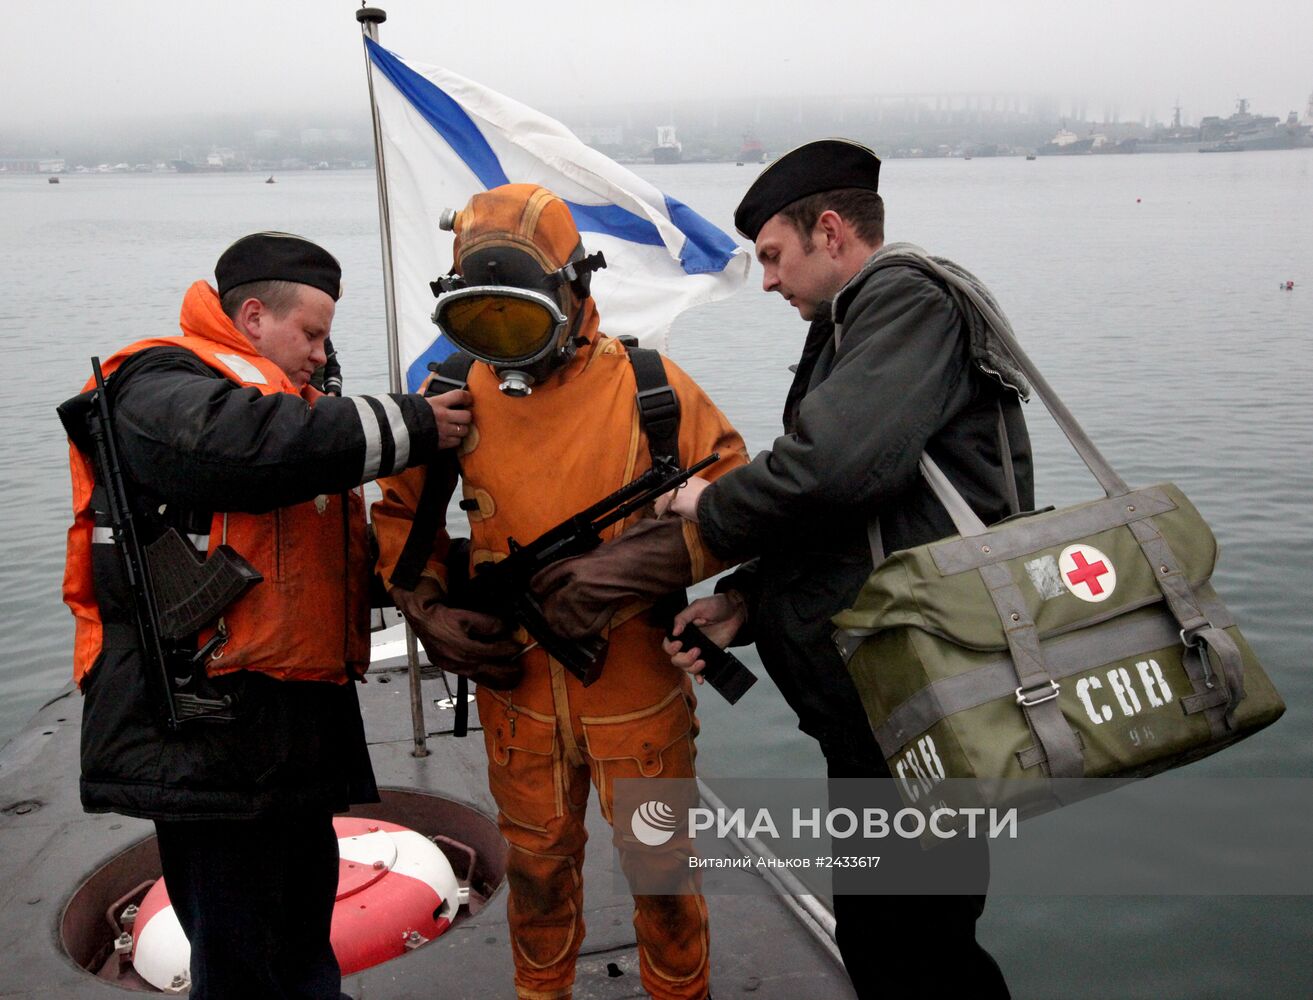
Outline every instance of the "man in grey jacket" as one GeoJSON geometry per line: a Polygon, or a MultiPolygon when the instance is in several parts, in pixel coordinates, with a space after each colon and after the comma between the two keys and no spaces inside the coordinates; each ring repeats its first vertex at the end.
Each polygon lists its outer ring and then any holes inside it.
{"type": "MultiPolygon", "coordinates": [[[[706,545],[720,557],[750,561],[678,616],[675,631],[691,620],[722,645],[755,641],[767,670],[798,714],[800,728],[819,741],[830,779],[890,777],[848,673],[831,639],[831,616],[850,606],[872,568],[872,536],[890,553],[955,533],[949,517],[918,473],[919,455],[928,451],[986,524],[1033,505],[1030,447],[1016,392],[974,340],[970,325],[946,289],[916,266],[881,264],[884,206],[877,191],[880,162],[870,149],[846,140],[827,139],[795,148],[760,174],[735,212],[736,227],[755,244],[765,290],[779,292],[811,325],[785,405],[783,435],[750,463],[710,484],[695,480],[676,494],[671,510],[698,523],[706,545]]],[[[836,938],[857,993],[862,997],[938,995],[954,987],[975,998],[1008,995],[999,967],[975,941],[975,921],[983,910],[988,861],[982,842],[970,842],[942,855],[953,853],[978,875],[979,895],[876,896],[835,893],[836,938]]],[[[666,645],[676,664],[695,673],[701,665],[697,649],[682,650],[678,641],[666,645]]]]}

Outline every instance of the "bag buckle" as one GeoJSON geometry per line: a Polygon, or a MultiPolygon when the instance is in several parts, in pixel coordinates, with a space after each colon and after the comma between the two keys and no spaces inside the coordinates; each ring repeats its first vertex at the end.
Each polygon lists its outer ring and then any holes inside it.
{"type": "Polygon", "coordinates": [[[1207,651],[1207,643],[1200,634],[1203,630],[1213,628],[1211,621],[1204,624],[1188,630],[1183,627],[1179,632],[1180,641],[1187,652],[1193,650],[1197,652],[1203,669],[1203,680],[1205,687],[1211,690],[1214,686],[1212,674],[1211,660],[1207,651]]]}
{"type": "Polygon", "coordinates": [[[857,652],[866,636],[874,634],[875,629],[848,630],[842,629],[835,629],[832,635],[832,640],[846,666],[857,652]]]}
{"type": "Polygon", "coordinates": [[[636,394],[637,405],[643,416],[645,423],[666,420],[678,420],[680,412],[680,405],[678,397],[673,387],[669,385],[663,385],[658,387],[641,390],[636,394]]]}
{"type": "Polygon", "coordinates": [[[1016,703],[1023,707],[1030,707],[1056,699],[1059,694],[1059,683],[1050,679],[1048,683],[1050,690],[1045,691],[1043,684],[1027,690],[1020,686],[1015,689],[1016,703]],[[1032,699],[1031,695],[1042,691],[1043,693],[1032,699]]]}

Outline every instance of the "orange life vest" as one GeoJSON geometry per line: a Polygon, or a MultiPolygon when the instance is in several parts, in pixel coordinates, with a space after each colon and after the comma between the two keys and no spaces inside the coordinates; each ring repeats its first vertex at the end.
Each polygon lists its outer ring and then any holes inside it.
{"type": "MultiPolygon", "coordinates": [[[[226,543],[254,565],[264,578],[227,609],[219,621],[228,638],[206,664],[211,677],[241,669],[263,672],[279,679],[347,681],[348,673],[363,673],[369,661],[368,553],[362,492],[358,488],[343,495],[329,496],[259,514],[220,512],[212,515],[207,551],[226,543]]],[[[135,353],[155,347],[184,348],[231,381],[266,395],[280,392],[303,397],[311,405],[321,394],[311,387],[298,391],[276,365],[259,355],[222,312],[216,291],[200,280],[188,290],[181,312],[182,336],[145,339],[118,351],[101,366],[107,378],[135,353]]],[[[102,650],[104,632],[93,574],[92,546],[97,540],[92,494],[96,478],[92,459],[70,442],[74,521],[68,536],[63,596],[75,618],[74,680],[80,686],[102,650]]],[[[213,628],[201,632],[200,644],[215,633],[213,628]]]]}

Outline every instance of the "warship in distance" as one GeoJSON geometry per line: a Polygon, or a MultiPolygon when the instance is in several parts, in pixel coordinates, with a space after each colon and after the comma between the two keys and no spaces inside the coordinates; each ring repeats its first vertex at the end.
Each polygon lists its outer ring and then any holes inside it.
{"type": "Polygon", "coordinates": [[[1205,116],[1196,127],[1182,125],[1180,103],[1174,106],[1172,124],[1158,130],[1151,139],[1137,141],[1135,152],[1231,152],[1299,148],[1313,145],[1310,134],[1313,123],[1313,112],[1301,123],[1293,110],[1284,121],[1276,116],[1267,116],[1251,113],[1248,98],[1237,98],[1235,112],[1227,117],[1205,116]]]}
{"type": "Polygon", "coordinates": [[[1199,152],[1220,152],[1298,148],[1313,145],[1310,139],[1310,125],[1301,125],[1295,112],[1291,111],[1284,122],[1276,116],[1263,116],[1250,113],[1248,99],[1238,98],[1235,113],[1224,120],[1215,116],[1204,117],[1200,124],[1201,138],[1204,143],[1199,152]]]}

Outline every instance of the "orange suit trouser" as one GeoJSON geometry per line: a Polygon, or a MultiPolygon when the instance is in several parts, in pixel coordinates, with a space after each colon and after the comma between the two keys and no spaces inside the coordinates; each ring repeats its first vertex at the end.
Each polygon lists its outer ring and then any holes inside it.
{"type": "MultiPolygon", "coordinates": [[[[590,782],[597,788],[602,815],[613,825],[613,782],[619,778],[693,778],[697,723],[689,678],[647,649],[637,663],[626,661],[620,634],[615,636],[604,674],[587,688],[537,648],[527,651],[524,680],[508,693],[476,688],[479,714],[488,753],[490,788],[499,810],[499,827],[508,844],[508,915],[518,997],[528,1000],[568,1000],[572,995],[576,959],[584,936],[582,867],[587,836],[584,821],[590,782]]],[[[643,988],[656,1000],[704,1000],[709,990],[709,940],[706,902],[696,890],[676,895],[634,895],[634,922],[643,988]]]]}

